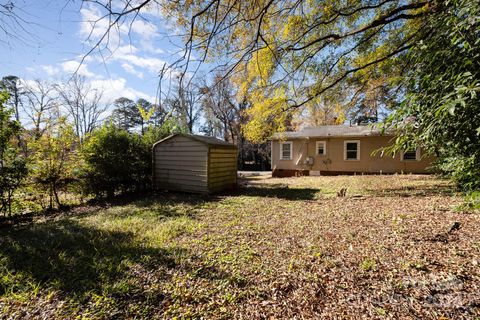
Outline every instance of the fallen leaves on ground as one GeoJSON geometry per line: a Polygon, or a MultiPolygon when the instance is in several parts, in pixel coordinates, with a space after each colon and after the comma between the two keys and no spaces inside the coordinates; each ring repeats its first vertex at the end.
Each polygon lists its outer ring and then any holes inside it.
{"type": "Polygon", "coordinates": [[[462,200],[447,181],[428,176],[395,175],[391,176],[309,177],[275,179],[262,177],[250,180],[237,192],[208,198],[175,193],[165,193],[129,204],[72,215],[52,221],[40,221],[24,229],[3,231],[0,253],[3,277],[0,307],[5,318],[68,318],[76,316],[91,318],[129,318],[282,319],[286,318],[359,319],[473,319],[480,317],[480,215],[463,213],[456,209],[462,200]],[[52,252],[46,255],[53,269],[68,268],[72,277],[54,275],[45,265],[40,274],[23,263],[40,262],[34,257],[41,247],[21,237],[29,233],[34,237],[51,237],[52,252]],[[94,282],[77,283],[83,278],[94,276],[94,282]],[[336,196],[342,188],[346,190],[343,197],[336,196]],[[69,247],[77,253],[69,256],[69,247]],[[33,254],[30,259],[19,256],[33,254]],[[25,288],[37,288],[34,293],[25,288]]]}

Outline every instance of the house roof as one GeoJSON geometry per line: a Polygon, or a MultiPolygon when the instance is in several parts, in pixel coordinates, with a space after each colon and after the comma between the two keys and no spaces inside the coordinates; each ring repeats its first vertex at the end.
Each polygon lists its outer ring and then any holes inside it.
{"type": "Polygon", "coordinates": [[[158,144],[162,143],[174,137],[178,136],[182,136],[200,142],[209,146],[216,146],[224,148],[237,148],[235,145],[219,139],[214,137],[197,135],[181,133],[176,133],[178,134],[173,134],[155,143],[154,146],[158,144]]]}
{"type": "Polygon", "coordinates": [[[375,136],[393,136],[393,132],[389,131],[382,132],[382,130],[379,126],[375,125],[364,125],[366,126],[358,125],[351,126],[345,125],[324,125],[326,126],[310,127],[306,127],[299,131],[283,132],[275,133],[272,138],[273,140],[282,139],[294,138],[317,137],[352,137],[375,136]]]}

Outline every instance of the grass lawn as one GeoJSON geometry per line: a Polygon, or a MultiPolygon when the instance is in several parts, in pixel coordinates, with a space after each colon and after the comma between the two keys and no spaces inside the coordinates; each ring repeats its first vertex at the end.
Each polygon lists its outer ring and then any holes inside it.
{"type": "Polygon", "coordinates": [[[427,176],[396,175],[392,176],[309,177],[276,179],[262,177],[252,178],[238,192],[206,198],[191,194],[164,193],[125,203],[78,208],[67,214],[41,219],[29,225],[0,229],[0,318],[86,319],[123,318],[202,318],[206,319],[305,318],[341,319],[345,318],[428,319],[480,319],[480,215],[456,210],[462,199],[446,181],[427,176]],[[336,197],[342,186],[348,189],[345,197],[336,197]]]}

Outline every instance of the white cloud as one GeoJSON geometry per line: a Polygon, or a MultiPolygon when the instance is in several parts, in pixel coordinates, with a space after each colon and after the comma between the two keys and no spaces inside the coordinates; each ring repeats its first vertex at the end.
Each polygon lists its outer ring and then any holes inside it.
{"type": "Polygon", "coordinates": [[[130,54],[119,57],[119,60],[125,61],[131,64],[132,65],[142,68],[144,68],[153,73],[159,73],[163,67],[166,63],[164,60],[156,58],[148,57],[142,57],[137,55],[131,54],[130,54]]]}
{"type": "Polygon", "coordinates": [[[139,20],[137,19],[131,23],[130,29],[134,32],[141,36],[144,39],[150,39],[155,38],[158,34],[158,28],[152,23],[147,21],[139,20]]]}
{"type": "Polygon", "coordinates": [[[62,70],[56,65],[37,65],[35,66],[30,66],[25,68],[25,69],[28,73],[30,77],[41,79],[45,77],[46,74],[49,78],[54,78],[62,75],[62,70]]]}
{"type": "MultiPolygon", "coordinates": [[[[151,1],[142,7],[141,12],[142,15],[148,15],[158,17],[164,17],[164,14],[162,10],[162,2],[164,1],[159,0],[161,1],[155,0],[157,1],[151,1]]],[[[111,4],[112,8],[116,9],[117,11],[122,10],[125,8],[125,3],[127,0],[112,0],[111,4]]],[[[129,7],[133,7],[137,6],[140,4],[145,2],[142,0],[128,0],[129,7]]]]}
{"type": "Polygon", "coordinates": [[[136,76],[142,79],[143,79],[144,75],[143,72],[140,72],[136,70],[133,66],[127,63],[122,63],[121,67],[127,72],[136,76]]]}
{"type": "Polygon", "coordinates": [[[153,23],[142,19],[137,16],[135,20],[126,20],[119,23],[114,23],[109,20],[107,16],[102,13],[97,6],[91,5],[87,5],[80,10],[82,20],[80,24],[80,35],[91,45],[96,45],[98,41],[104,37],[101,46],[103,48],[108,48],[113,51],[113,48],[120,47],[125,42],[124,38],[131,35],[133,33],[138,36],[142,42],[150,42],[159,35],[159,28],[153,23]],[[108,33],[108,36],[104,36],[108,33]]]}
{"type": "Polygon", "coordinates": [[[155,46],[153,41],[152,41],[148,39],[140,39],[140,42],[141,48],[147,52],[155,54],[164,54],[165,52],[164,50],[155,46]]]}
{"type": "Polygon", "coordinates": [[[155,101],[155,97],[149,95],[143,92],[127,87],[127,83],[126,79],[122,78],[116,78],[118,79],[102,80],[95,80],[91,81],[92,88],[96,88],[103,92],[102,102],[107,104],[112,102],[116,99],[120,97],[125,97],[136,101],[139,97],[147,100],[153,102],[155,101]]]}
{"type": "Polygon", "coordinates": [[[74,60],[71,60],[61,63],[62,70],[66,73],[70,73],[71,74],[76,73],[79,75],[87,77],[93,77],[96,75],[95,74],[89,71],[87,66],[86,63],[80,64],[80,62],[74,60]]]}
{"type": "Polygon", "coordinates": [[[108,18],[103,15],[98,8],[92,5],[82,7],[80,11],[82,19],[80,23],[80,36],[84,39],[81,39],[91,46],[96,45],[98,41],[104,37],[101,44],[101,48],[114,48],[121,45],[123,35],[128,32],[127,26],[115,24],[111,26],[108,18]]]}
{"type": "Polygon", "coordinates": [[[97,39],[103,36],[108,29],[109,23],[107,19],[103,19],[100,12],[97,8],[92,6],[88,6],[81,9],[80,11],[82,19],[80,23],[80,33],[82,36],[91,37],[97,39]]]}
{"type": "Polygon", "coordinates": [[[127,71],[131,71],[132,69],[128,67],[124,67],[125,63],[132,67],[136,67],[135,70],[139,68],[148,70],[148,71],[153,73],[158,74],[165,64],[168,65],[165,60],[153,57],[144,57],[139,54],[139,49],[132,45],[124,45],[126,46],[121,46],[115,49],[112,53],[107,59],[110,62],[116,61],[122,63],[122,67],[127,71]],[[125,69],[128,68],[129,70],[125,69]]]}
{"type": "Polygon", "coordinates": [[[119,46],[112,51],[112,57],[118,57],[129,54],[135,54],[140,50],[134,46],[130,44],[127,45],[119,46]]]}
{"type": "MultiPolygon", "coordinates": [[[[109,22],[100,7],[92,4],[87,4],[81,10],[82,21],[80,24],[80,35],[86,38],[90,46],[96,45],[100,38],[108,32],[108,38],[103,40],[99,50],[108,49],[111,53],[110,55],[106,54],[101,55],[96,53],[93,55],[95,60],[109,63],[118,62],[119,66],[128,73],[141,78],[148,73],[152,73],[158,75],[162,68],[170,64],[156,56],[167,53],[162,48],[155,46],[160,32],[160,28],[164,31],[166,19],[161,12],[160,6],[156,5],[149,5],[143,8],[141,13],[149,15],[152,21],[147,21],[138,15],[134,21],[127,19],[120,24],[109,30],[109,22]],[[135,42],[135,45],[132,44],[132,38],[135,42]]],[[[114,0],[111,4],[114,10],[122,10],[125,6],[124,0],[114,0]]],[[[171,73],[167,73],[166,77],[170,77],[171,73]]],[[[130,3],[132,6],[136,0],[130,3]]]]}
{"type": "Polygon", "coordinates": [[[41,65],[40,67],[48,76],[52,77],[56,76],[60,74],[60,70],[58,67],[50,65],[41,65]]]}
{"type": "Polygon", "coordinates": [[[152,1],[143,8],[142,9],[142,14],[147,14],[153,16],[164,18],[165,16],[163,12],[162,13],[162,9],[161,4],[156,1],[152,1]]]}

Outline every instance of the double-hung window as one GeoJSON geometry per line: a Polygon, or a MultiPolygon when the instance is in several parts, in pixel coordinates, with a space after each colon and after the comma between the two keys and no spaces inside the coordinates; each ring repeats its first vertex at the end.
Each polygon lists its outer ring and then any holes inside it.
{"type": "Polygon", "coordinates": [[[283,160],[291,160],[293,151],[292,150],[292,142],[290,141],[286,141],[288,142],[281,142],[280,145],[280,159],[283,160]]]}
{"type": "Polygon", "coordinates": [[[316,155],[326,155],[326,141],[317,141],[316,144],[316,155]]]}
{"type": "Polygon", "coordinates": [[[360,160],[360,141],[358,140],[348,140],[344,141],[344,160],[360,160]]]}

